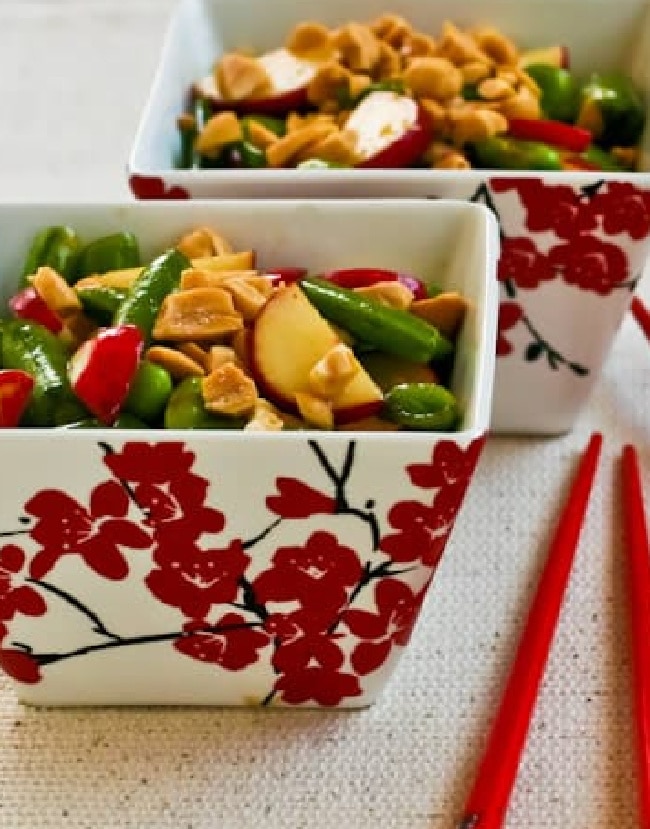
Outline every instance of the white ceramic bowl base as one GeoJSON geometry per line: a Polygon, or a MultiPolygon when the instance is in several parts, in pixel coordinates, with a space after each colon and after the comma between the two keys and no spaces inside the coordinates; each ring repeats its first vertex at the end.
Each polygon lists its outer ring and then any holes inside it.
{"type": "Polygon", "coordinates": [[[0,206],[1,300],[15,291],[25,249],[37,229],[68,223],[87,241],[121,229],[137,234],[145,259],[163,250],[191,228],[207,224],[219,230],[237,249],[255,248],[260,269],[284,262],[316,269],[358,266],[396,267],[464,293],[470,304],[458,342],[452,385],[465,414],[459,431],[448,433],[283,432],[5,429],[0,434],[0,667],[15,680],[20,700],[41,705],[162,704],[364,706],[375,700],[406,645],[469,484],[489,426],[497,318],[496,223],[488,209],[460,202],[206,202],[116,205],[0,206]]]}

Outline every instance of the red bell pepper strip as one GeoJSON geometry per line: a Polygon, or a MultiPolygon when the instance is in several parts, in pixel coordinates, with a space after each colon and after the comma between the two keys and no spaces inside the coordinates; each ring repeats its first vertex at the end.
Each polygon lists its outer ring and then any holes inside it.
{"type": "Polygon", "coordinates": [[[23,413],[29,401],[35,382],[33,377],[27,372],[17,369],[1,369],[0,374],[0,428],[8,428],[18,426],[23,413]]]}
{"type": "Polygon", "coordinates": [[[11,310],[16,317],[38,323],[42,325],[56,335],[63,329],[63,321],[56,312],[52,310],[32,286],[28,286],[10,298],[8,303],[11,310]]]}
{"type": "Polygon", "coordinates": [[[128,394],[130,385],[138,367],[144,344],[144,338],[139,328],[131,323],[101,329],[96,336],[82,344],[71,358],[68,370],[71,384],[75,393],[91,412],[103,423],[110,426],[115,421],[128,394]]]}
{"type": "Polygon", "coordinates": [[[381,282],[399,282],[409,288],[413,293],[415,299],[424,299],[427,295],[426,286],[417,278],[407,274],[402,274],[391,270],[376,268],[351,268],[336,270],[325,274],[324,278],[340,287],[351,289],[371,286],[381,282]]]}
{"type": "Polygon", "coordinates": [[[539,119],[511,118],[509,122],[508,134],[514,138],[541,142],[579,153],[587,149],[592,140],[592,134],[588,130],[558,121],[539,119]]]}

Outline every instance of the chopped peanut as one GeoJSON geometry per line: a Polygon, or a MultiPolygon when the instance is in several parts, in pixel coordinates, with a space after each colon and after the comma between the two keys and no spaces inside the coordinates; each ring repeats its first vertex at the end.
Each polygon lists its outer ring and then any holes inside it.
{"type": "Polygon", "coordinates": [[[248,123],[248,141],[259,149],[265,150],[279,139],[276,133],[266,127],[262,123],[252,118],[248,123]]]}
{"type": "Polygon", "coordinates": [[[477,83],[489,77],[491,73],[491,67],[487,62],[476,60],[470,60],[459,67],[465,83],[470,84],[477,83]]]}
{"type": "Polygon", "coordinates": [[[232,336],[230,342],[239,363],[247,368],[250,364],[250,331],[244,328],[235,332],[232,336]]]}
{"type": "Polygon", "coordinates": [[[267,159],[269,166],[277,168],[288,166],[298,153],[310,144],[319,141],[336,130],[336,126],[313,124],[288,134],[267,149],[267,159]]]}
{"type": "Polygon", "coordinates": [[[164,300],[154,326],[153,335],[155,339],[177,341],[214,341],[226,334],[232,333],[243,327],[242,316],[236,312],[230,293],[220,288],[204,288],[200,287],[168,294],[164,300]]]}
{"type": "Polygon", "coordinates": [[[333,38],[327,27],[320,23],[308,21],[297,25],[289,35],[286,41],[286,48],[296,56],[317,61],[321,61],[335,52],[333,38]]]}
{"type": "Polygon", "coordinates": [[[324,398],[332,399],[338,396],[348,384],[353,377],[360,372],[361,368],[359,363],[352,350],[347,345],[340,343],[330,349],[312,368],[309,374],[309,388],[315,394],[324,398]]]}
{"type": "Polygon", "coordinates": [[[167,370],[174,380],[181,380],[190,376],[203,376],[206,372],[202,365],[196,360],[186,354],[175,348],[159,345],[150,347],[147,351],[145,355],[148,360],[161,366],[167,370]]]}
{"type": "Polygon", "coordinates": [[[434,297],[414,301],[410,308],[411,313],[425,320],[433,325],[444,335],[451,338],[455,337],[464,318],[467,308],[467,300],[457,292],[444,292],[434,297]]]}
{"type": "Polygon", "coordinates": [[[209,353],[197,343],[189,341],[190,342],[180,342],[176,347],[179,351],[200,365],[206,374],[211,368],[211,361],[209,353]]]}
{"type": "Polygon", "coordinates": [[[426,57],[435,56],[436,52],[436,43],[433,37],[420,32],[415,32],[408,37],[402,47],[401,52],[406,58],[421,57],[426,57]]]}
{"type": "Polygon", "coordinates": [[[495,78],[488,78],[482,81],[478,84],[477,91],[481,98],[488,100],[499,100],[512,96],[515,91],[511,83],[500,77],[495,78]]]}
{"type": "Polygon", "coordinates": [[[242,129],[238,119],[234,112],[224,111],[212,116],[207,122],[195,140],[195,148],[197,152],[207,156],[216,156],[226,144],[241,140],[243,136],[242,129]]]}
{"type": "Polygon", "coordinates": [[[516,65],[519,58],[519,54],[514,42],[492,26],[476,29],[471,33],[480,48],[484,52],[497,64],[516,65]]]}
{"type": "Polygon", "coordinates": [[[452,138],[455,145],[461,147],[468,143],[484,139],[499,134],[507,132],[508,128],[508,119],[499,112],[477,108],[466,112],[463,116],[456,119],[452,129],[452,138]]]}
{"type": "Polygon", "coordinates": [[[404,45],[413,34],[413,29],[410,23],[404,18],[396,14],[388,13],[378,18],[370,24],[370,28],[378,38],[398,50],[404,45]]]}
{"type": "Polygon", "coordinates": [[[436,52],[438,56],[445,57],[457,66],[472,61],[479,61],[483,63],[492,64],[492,59],[468,33],[462,31],[450,21],[444,21],[436,52]]]}
{"type": "Polygon", "coordinates": [[[233,363],[236,365],[240,365],[236,352],[232,347],[223,345],[214,345],[210,348],[209,357],[209,373],[215,369],[218,368],[226,363],[233,363]]]}
{"type": "Polygon", "coordinates": [[[399,72],[401,68],[401,62],[400,53],[388,43],[382,40],[380,43],[380,52],[379,59],[375,68],[374,76],[382,78],[390,78],[396,76],[399,72]]]}
{"type": "Polygon", "coordinates": [[[357,138],[355,133],[349,130],[339,130],[328,135],[316,142],[307,146],[299,155],[312,158],[317,158],[329,162],[337,163],[346,166],[353,166],[358,162],[359,158],[355,150],[357,138]]]}
{"type": "Polygon", "coordinates": [[[270,79],[262,64],[256,58],[236,53],[226,53],[220,60],[214,68],[214,81],[222,97],[227,100],[235,100],[268,96],[272,91],[270,79]]]}
{"type": "Polygon", "coordinates": [[[258,398],[254,409],[253,416],[244,429],[250,431],[281,431],[284,427],[284,420],[275,408],[265,398],[258,398]]]}
{"type": "Polygon", "coordinates": [[[334,42],[339,51],[341,62],[354,72],[371,72],[381,58],[380,42],[372,30],[361,23],[351,22],[341,27],[335,34],[334,42]]]}
{"type": "Polygon", "coordinates": [[[416,96],[423,96],[437,100],[446,100],[460,93],[463,86],[463,77],[461,71],[448,59],[441,57],[416,57],[411,60],[402,76],[404,81],[416,96]]]}
{"type": "Polygon", "coordinates": [[[46,305],[61,317],[65,318],[80,311],[82,306],[77,293],[58,272],[48,266],[38,267],[35,274],[31,275],[30,280],[31,284],[46,305]]]}
{"type": "Polygon", "coordinates": [[[254,382],[242,369],[230,361],[212,370],[202,381],[202,390],[205,406],[208,411],[221,414],[236,416],[249,414],[254,410],[257,399],[257,392],[254,382]]]}
{"type": "Polygon", "coordinates": [[[256,276],[258,272],[253,270],[231,271],[219,271],[209,270],[193,267],[183,271],[181,274],[180,287],[181,291],[199,287],[223,287],[223,283],[230,278],[239,277],[256,276]]]}
{"type": "Polygon", "coordinates": [[[201,257],[210,257],[218,255],[234,253],[232,247],[226,239],[211,228],[207,227],[199,227],[184,235],[175,247],[190,259],[195,259],[201,257]]]}
{"type": "Polygon", "coordinates": [[[78,280],[75,284],[75,288],[98,287],[125,288],[130,288],[142,271],[143,267],[136,267],[134,268],[122,269],[110,271],[101,274],[89,275],[78,280]]]}
{"type": "Polygon", "coordinates": [[[349,70],[336,61],[331,61],[321,66],[307,87],[307,94],[309,102],[315,105],[320,105],[330,100],[336,100],[337,93],[342,89],[347,89],[350,75],[351,74],[349,70]]]}
{"type": "Polygon", "coordinates": [[[521,86],[514,94],[500,102],[499,111],[507,118],[527,118],[536,119],[541,117],[541,110],[539,97],[532,92],[528,86],[521,86]]]}
{"type": "Polygon", "coordinates": [[[245,278],[237,277],[232,277],[223,281],[223,287],[231,294],[235,308],[242,316],[245,321],[253,321],[267,301],[267,296],[259,290],[257,286],[245,278]]]}
{"type": "Polygon", "coordinates": [[[413,300],[413,292],[405,285],[398,281],[381,281],[366,287],[355,288],[355,292],[393,308],[404,310],[409,308],[413,300]]]}
{"type": "Polygon", "coordinates": [[[334,424],[332,403],[309,393],[300,392],[295,395],[295,400],[300,416],[309,424],[325,430],[332,429],[334,424]]]}
{"type": "Polygon", "coordinates": [[[227,253],[220,253],[214,256],[202,257],[192,260],[193,267],[206,270],[217,271],[227,271],[250,270],[254,268],[255,262],[255,256],[254,252],[249,250],[227,253]]]}

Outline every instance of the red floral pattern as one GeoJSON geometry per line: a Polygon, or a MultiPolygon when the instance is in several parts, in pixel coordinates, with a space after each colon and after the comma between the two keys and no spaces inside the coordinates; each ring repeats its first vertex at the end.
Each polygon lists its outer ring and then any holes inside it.
{"type": "Polygon", "coordinates": [[[86,619],[94,636],[105,637],[92,651],[168,641],[177,653],[217,670],[237,672],[265,662],[271,674],[265,703],[336,705],[364,694],[362,678],[378,670],[393,652],[406,645],[434,570],[445,545],[483,443],[483,437],[462,449],[452,439],[435,442],[429,460],[405,467],[405,481],[431,495],[426,501],[405,500],[387,507],[385,521],[389,531],[382,534],[372,498],[364,500],[362,508],[348,502],[347,481],[354,467],[356,444],[352,440],[339,472],[316,441],[308,441],[328,483],[320,489],[296,478],[277,478],[274,492],[266,497],[266,506],[276,516],[265,530],[248,541],[234,537],[215,544],[214,537],[227,529],[224,514],[208,504],[211,483],[194,471],[195,457],[181,442],[128,442],[118,451],[99,443],[110,477],[91,489],[88,508],[67,493],[47,488],[34,494],[23,507],[33,525],[15,534],[26,534],[35,548],[29,555],[15,542],[0,547],[0,668],[23,684],[39,682],[50,663],[83,656],[88,647],[37,654],[29,645],[9,638],[10,624],[18,614],[37,616],[49,612],[43,595],[50,594],[86,619]],[[95,610],[44,577],[55,574],[60,558],[71,555],[103,579],[141,578],[152,599],[165,604],[179,615],[176,630],[144,635],[122,635],[108,629],[95,610]],[[356,550],[340,542],[334,524],[307,534],[303,543],[278,544],[260,569],[256,556],[248,552],[285,522],[301,521],[315,515],[334,516],[339,514],[368,526],[368,549],[356,550]],[[140,577],[134,574],[137,555],[151,563],[140,577]],[[202,544],[207,533],[211,544],[202,544]]]}
{"type": "Polygon", "coordinates": [[[186,189],[178,185],[174,185],[168,188],[162,178],[158,177],[133,174],[129,178],[129,185],[132,192],[135,197],[141,199],[190,199],[190,194],[186,189]]]}

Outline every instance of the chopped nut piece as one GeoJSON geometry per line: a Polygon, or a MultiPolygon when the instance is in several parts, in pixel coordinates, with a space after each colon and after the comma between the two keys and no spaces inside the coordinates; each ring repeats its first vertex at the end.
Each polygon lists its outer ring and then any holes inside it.
{"type": "Polygon", "coordinates": [[[456,335],[467,310],[468,304],[466,299],[457,292],[444,292],[434,297],[414,301],[410,308],[410,312],[435,326],[443,335],[452,338],[456,335]]]}
{"type": "Polygon", "coordinates": [[[359,363],[353,352],[347,345],[340,343],[329,350],[312,368],[309,374],[309,387],[316,395],[326,398],[333,399],[342,392],[354,376],[360,372],[361,368],[359,363]]]}
{"type": "Polygon", "coordinates": [[[309,84],[307,90],[307,94],[309,102],[315,105],[320,105],[332,100],[336,101],[337,95],[341,89],[348,90],[350,74],[349,70],[336,61],[330,61],[319,68],[316,74],[309,84]]]}
{"type": "Polygon", "coordinates": [[[372,30],[360,23],[350,22],[339,29],[334,36],[334,42],[339,51],[341,63],[348,66],[353,72],[371,72],[381,58],[380,42],[372,30]]]}
{"type": "Polygon", "coordinates": [[[444,21],[436,51],[438,56],[447,58],[457,66],[472,61],[480,61],[484,63],[492,64],[493,60],[468,33],[462,31],[450,21],[444,21]]]}
{"type": "Polygon", "coordinates": [[[311,425],[327,430],[332,429],[334,424],[333,410],[331,402],[322,399],[312,394],[299,392],[295,396],[295,400],[299,413],[304,420],[311,425]]]}
{"type": "Polygon", "coordinates": [[[527,118],[536,119],[541,117],[541,110],[539,97],[528,87],[523,85],[511,96],[506,98],[500,102],[499,110],[507,119],[516,118],[527,118]]]}
{"type": "Polygon", "coordinates": [[[143,267],[136,267],[134,268],[122,269],[110,271],[100,274],[90,275],[82,278],[75,283],[75,288],[97,287],[130,288],[142,271],[143,267]]]}
{"type": "Polygon", "coordinates": [[[254,268],[255,262],[255,255],[253,251],[240,251],[229,253],[220,253],[214,256],[202,257],[192,260],[193,267],[206,270],[215,271],[225,271],[250,270],[254,268]]]}
{"type": "Polygon", "coordinates": [[[513,41],[506,37],[503,33],[491,26],[486,26],[472,31],[471,34],[477,43],[480,49],[488,55],[495,63],[499,64],[516,65],[518,61],[519,55],[518,51],[513,41]]]}
{"type": "Polygon", "coordinates": [[[276,409],[265,398],[258,398],[255,407],[252,418],[244,428],[245,430],[254,431],[281,431],[284,427],[284,421],[276,409]]]}
{"type": "Polygon", "coordinates": [[[234,333],[230,341],[232,347],[236,355],[238,362],[245,367],[250,366],[250,331],[243,327],[242,329],[234,333]]]}
{"type": "Polygon", "coordinates": [[[243,328],[242,316],[236,312],[230,293],[220,288],[203,288],[199,287],[170,294],[165,298],[155,323],[153,333],[154,338],[161,340],[182,341],[204,341],[217,340],[222,336],[243,328]]]}
{"type": "Polygon", "coordinates": [[[233,277],[241,277],[256,276],[258,272],[253,270],[237,271],[218,271],[192,267],[181,272],[180,289],[185,290],[200,287],[208,287],[221,288],[226,280],[233,277]]]}
{"type": "Polygon", "coordinates": [[[379,59],[375,67],[374,76],[380,79],[395,77],[400,71],[402,63],[401,62],[400,53],[385,41],[380,40],[380,54],[379,59]]]}
{"type": "Polygon", "coordinates": [[[240,368],[231,362],[227,362],[210,372],[210,374],[202,380],[202,391],[206,409],[212,412],[228,415],[247,415],[253,411],[257,400],[257,391],[253,380],[240,368]]]}
{"type": "Polygon", "coordinates": [[[511,83],[507,82],[504,78],[488,78],[480,82],[477,88],[478,95],[485,100],[499,100],[512,96],[515,91],[511,83]]]}
{"type": "Polygon", "coordinates": [[[411,25],[405,18],[396,14],[388,13],[382,15],[370,24],[370,28],[379,39],[387,43],[396,49],[400,49],[404,44],[413,34],[413,29],[411,25]]]}
{"type": "Polygon", "coordinates": [[[229,362],[240,366],[240,362],[235,351],[232,347],[221,345],[214,345],[210,348],[209,357],[209,368],[208,373],[229,362]]]}
{"type": "Polygon", "coordinates": [[[471,84],[477,83],[489,77],[492,70],[490,64],[477,60],[472,60],[465,63],[459,67],[462,73],[465,84],[471,84]]]}
{"type": "Polygon", "coordinates": [[[181,380],[190,376],[203,376],[206,372],[201,364],[196,360],[179,350],[171,347],[157,345],[149,348],[145,354],[146,358],[151,362],[161,366],[167,370],[174,380],[181,380]]]}
{"type": "Polygon", "coordinates": [[[408,309],[413,301],[413,292],[405,285],[398,281],[385,281],[378,282],[371,286],[356,288],[355,292],[380,302],[385,305],[402,310],[408,309]]]}
{"type": "Polygon", "coordinates": [[[216,255],[229,254],[233,252],[232,246],[224,237],[217,233],[212,228],[206,227],[199,227],[184,235],[175,247],[190,259],[195,259],[201,257],[211,257],[216,255]]]}
{"type": "Polygon", "coordinates": [[[242,277],[236,278],[234,277],[224,280],[223,286],[232,296],[235,308],[242,316],[246,322],[253,321],[267,301],[267,295],[262,292],[256,285],[247,279],[242,277]]]}
{"type": "Polygon", "coordinates": [[[197,137],[194,144],[196,151],[203,155],[210,156],[216,156],[226,144],[241,140],[243,136],[241,126],[235,112],[225,111],[212,116],[207,122],[197,137]]]}
{"type": "Polygon", "coordinates": [[[289,35],[286,42],[286,48],[295,55],[306,59],[323,60],[334,53],[334,49],[332,35],[326,26],[317,22],[307,21],[297,25],[289,35]]]}
{"type": "Polygon", "coordinates": [[[305,149],[298,154],[297,159],[302,160],[306,158],[315,158],[325,161],[340,164],[346,166],[353,166],[359,161],[359,157],[355,150],[357,139],[356,134],[349,130],[340,130],[326,136],[321,140],[308,145],[305,149]]]}
{"type": "Polygon", "coordinates": [[[414,32],[411,36],[407,38],[401,50],[402,54],[407,58],[430,56],[436,55],[436,42],[431,36],[418,32],[414,32]]]}
{"type": "Polygon", "coordinates": [[[248,141],[259,149],[265,150],[278,140],[278,135],[274,132],[255,119],[252,119],[247,122],[248,141]]]}
{"type": "Polygon", "coordinates": [[[177,350],[189,357],[201,366],[205,373],[209,373],[211,366],[210,354],[196,342],[182,342],[177,345],[177,350]]]}
{"type": "Polygon", "coordinates": [[[272,91],[271,80],[263,66],[256,58],[237,53],[229,53],[224,55],[214,68],[214,81],[222,97],[226,100],[236,100],[268,96],[272,91]]]}
{"type": "Polygon", "coordinates": [[[479,108],[469,111],[463,116],[456,120],[452,128],[452,139],[457,146],[461,147],[468,143],[485,139],[508,131],[508,119],[499,112],[479,108]]]}
{"type": "Polygon", "coordinates": [[[296,157],[298,153],[312,143],[320,140],[338,129],[335,125],[315,123],[307,126],[302,129],[289,133],[267,149],[267,159],[270,167],[279,168],[290,164],[296,157]]]}
{"type": "Polygon", "coordinates": [[[77,293],[58,272],[48,266],[43,266],[38,268],[35,274],[31,275],[30,280],[33,287],[49,308],[56,312],[60,317],[64,318],[81,310],[82,306],[77,293]]]}
{"type": "Polygon", "coordinates": [[[437,100],[446,100],[453,97],[461,92],[463,85],[463,76],[460,70],[448,59],[441,57],[416,57],[410,61],[402,76],[405,83],[416,96],[423,96],[437,100]]]}

